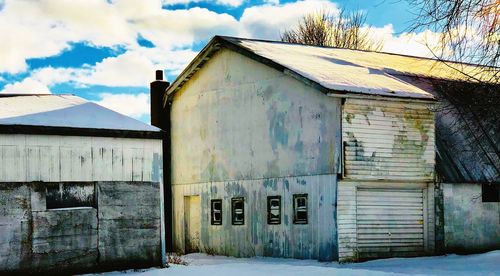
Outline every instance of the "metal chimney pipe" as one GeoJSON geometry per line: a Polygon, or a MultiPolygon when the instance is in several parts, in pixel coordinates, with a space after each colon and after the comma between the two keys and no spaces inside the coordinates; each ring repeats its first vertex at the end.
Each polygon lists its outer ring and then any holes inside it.
{"type": "Polygon", "coordinates": [[[155,74],[156,76],[155,78],[156,80],[150,83],[150,101],[151,121],[151,125],[158,127],[164,130],[168,129],[169,124],[168,119],[169,121],[169,114],[166,114],[168,109],[163,106],[163,100],[166,90],[170,83],[163,80],[163,70],[156,70],[155,74]]]}
{"type": "Polygon", "coordinates": [[[159,80],[163,80],[163,70],[156,70],[156,78],[157,82],[159,80]]]}

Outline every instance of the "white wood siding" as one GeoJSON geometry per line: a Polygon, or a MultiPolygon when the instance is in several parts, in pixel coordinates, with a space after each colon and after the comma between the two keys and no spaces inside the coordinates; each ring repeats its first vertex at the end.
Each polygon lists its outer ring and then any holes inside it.
{"type": "Polygon", "coordinates": [[[147,181],[160,182],[162,173],[162,147],[161,140],[151,139],[138,139],[116,138],[39,135],[13,135],[0,134],[0,182],[21,182],[40,181],[49,182],[72,181],[147,181]]]}
{"type": "Polygon", "coordinates": [[[368,188],[358,188],[356,198],[357,228],[357,241],[359,258],[363,259],[383,256],[387,257],[400,256],[413,256],[422,255],[424,251],[424,205],[425,197],[422,189],[368,188]]]}
{"type": "Polygon", "coordinates": [[[380,180],[397,180],[432,181],[434,173],[434,116],[429,104],[404,102],[357,99],[347,99],[343,107],[342,124],[342,132],[344,147],[344,176],[349,179],[380,180]]]}
{"type": "MultiPolygon", "coordinates": [[[[433,252],[434,248],[434,185],[426,183],[406,182],[384,182],[362,181],[340,181],[338,188],[338,204],[337,208],[339,256],[339,261],[355,261],[362,258],[379,257],[384,257],[384,254],[377,255],[376,252],[381,252],[369,247],[366,238],[375,238],[376,233],[366,233],[379,231],[377,227],[365,227],[367,221],[371,219],[374,221],[380,221],[391,216],[391,210],[381,209],[373,206],[387,206],[392,204],[411,205],[409,201],[415,201],[415,208],[421,208],[423,212],[420,214],[407,214],[413,218],[422,219],[422,228],[418,228],[422,233],[412,233],[412,235],[422,235],[423,242],[419,249],[422,248],[417,254],[429,254],[433,252]],[[383,200],[376,197],[367,196],[366,189],[384,189],[391,197],[383,200]],[[411,189],[420,194],[418,199],[408,199],[409,194],[401,191],[411,189]],[[371,208],[359,208],[368,203],[372,204],[371,208]],[[374,253],[376,254],[368,254],[368,252],[374,253]]],[[[397,224],[397,231],[406,233],[415,232],[416,224],[406,224],[402,222],[397,224]]],[[[413,245],[407,244],[399,251],[410,250],[410,252],[415,249],[413,245]]],[[[404,211],[404,207],[399,206],[397,213],[404,211]]],[[[393,254],[396,256],[409,255],[402,252],[402,254],[393,254]]],[[[417,210],[405,210],[411,213],[417,210]]],[[[405,240],[406,243],[411,240],[405,240]]]]}

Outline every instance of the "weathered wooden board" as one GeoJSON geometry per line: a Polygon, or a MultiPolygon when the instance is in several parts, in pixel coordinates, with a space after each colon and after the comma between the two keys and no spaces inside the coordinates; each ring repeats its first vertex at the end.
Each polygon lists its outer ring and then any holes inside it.
{"type": "Polygon", "coordinates": [[[389,180],[432,181],[434,176],[435,153],[434,144],[435,133],[434,128],[434,115],[429,105],[424,103],[398,102],[358,99],[348,99],[343,106],[342,121],[342,139],[344,143],[344,176],[349,179],[370,180],[389,180]]]}

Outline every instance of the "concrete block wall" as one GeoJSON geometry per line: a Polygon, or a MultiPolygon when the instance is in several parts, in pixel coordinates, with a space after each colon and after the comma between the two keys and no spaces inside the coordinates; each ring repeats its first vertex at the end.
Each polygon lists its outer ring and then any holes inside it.
{"type": "Polygon", "coordinates": [[[453,183],[455,184],[444,183],[442,186],[443,193],[444,225],[444,251],[456,253],[469,253],[496,250],[500,249],[500,203],[496,202],[482,202],[482,197],[481,184],[473,184],[469,183],[461,184],[453,183]]]}
{"type": "Polygon", "coordinates": [[[46,198],[46,183],[36,182],[27,183],[0,183],[0,272],[41,271],[82,271],[120,267],[147,266],[160,264],[161,259],[160,218],[160,187],[158,182],[92,182],[95,186],[97,204],[93,207],[84,207],[47,209],[46,198]]]}

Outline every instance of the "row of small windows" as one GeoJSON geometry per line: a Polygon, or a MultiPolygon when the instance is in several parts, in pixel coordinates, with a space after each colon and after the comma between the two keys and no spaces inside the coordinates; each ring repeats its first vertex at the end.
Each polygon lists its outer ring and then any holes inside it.
{"type": "MultiPolygon", "coordinates": [[[[308,198],[307,194],[295,194],[293,197],[293,224],[308,224],[308,198]]],[[[282,203],[281,196],[267,196],[267,224],[281,224],[282,216],[282,203]]],[[[244,199],[243,197],[236,197],[231,199],[231,219],[232,225],[244,225],[245,218],[244,199]]],[[[211,225],[222,225],[223,214],[222,209],[222,199],[211,199],[211,225]]]]}

